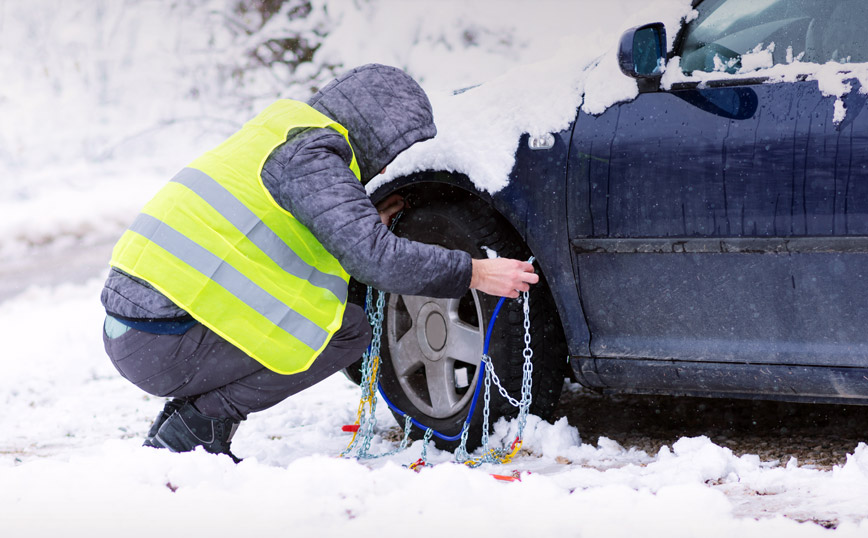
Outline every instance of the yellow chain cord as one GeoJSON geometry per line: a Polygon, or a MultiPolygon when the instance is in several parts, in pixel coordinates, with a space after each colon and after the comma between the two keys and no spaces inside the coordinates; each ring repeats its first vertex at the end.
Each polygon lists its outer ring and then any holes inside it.
{"type": "MultiPolygon", "coordinates": [[[[495,461],[500,464],[505,464],[511,462],[512,458],[516,456],[521,448],[523,442],[520,438],[516,438],[510,448],[510,452],[506,454],[501,454],[495,449],[490,449],[487,455],[489,456],[495,461]]],[[[477,467],[482,463],[486,456],[486,453],[478,457],[462,462],[469,467],[477,467]]]]}
{"type": "MultiPolygon", "coordinates": [[[[378,378],[379,356],[375,356],[372,359],[370,382],[368,389],[368,397],[360,399],[354,426],[361,426],[361,419],[366,403],[373,413],[372,403],[375,395],[376,387],[376,383],[378,378]]],[[[352,447],[360,428],[356,428],[350,441],[345,451],[352,447]]]]}

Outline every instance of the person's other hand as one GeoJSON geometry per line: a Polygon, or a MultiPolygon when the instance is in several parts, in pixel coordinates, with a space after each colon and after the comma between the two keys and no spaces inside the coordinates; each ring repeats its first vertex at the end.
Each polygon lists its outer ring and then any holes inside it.
{"type": "Polygon", "coordinates": [[[520,292],[528,291],[531,284],[537,283],[539,279],[538,275],[534,273],[534,268],[532,264],[524,261],[506,258],[495,258],[491,259],[472,259],[472,275],[470,287],[492,295],[517,298],[520,292]]]}
{"type": "Polygon", "coordinates": [[[381,221],[385,226],[389,226],[394,216],[400,211],[405,208],[406,204],[403,197],[398,194],[393,194],[376,204],[376,208],[379,214],[381,221]]]}

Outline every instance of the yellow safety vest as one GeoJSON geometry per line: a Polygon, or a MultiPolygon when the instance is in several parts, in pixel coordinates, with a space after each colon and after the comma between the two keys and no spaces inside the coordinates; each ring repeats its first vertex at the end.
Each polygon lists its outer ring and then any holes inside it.
{"type": "MultiPolygon", "coordinates": [[[[146,281],[203,324],[271,370],[285,375],[307,370],[341,325],[347,294],[349,275],[307,228],[276,203],[260,179],[264,162],[276,147],[285,142],[289,131],[298,127],[332,128],[349,140],[347,129],[304,103],[282,99],[267,108],[219,146],[198,158],[157,193],[115,245],[110,265],[146,281]]],[[[359,179],[359,169],[354,155],[350,168],[359,179]]]]}

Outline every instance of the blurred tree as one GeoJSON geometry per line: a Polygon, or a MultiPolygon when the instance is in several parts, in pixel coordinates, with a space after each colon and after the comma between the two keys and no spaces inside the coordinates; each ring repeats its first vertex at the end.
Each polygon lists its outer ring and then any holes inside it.
{"type": "Polygon", "coordinates": [[[262,89],[263,79],[271,79],[269,86],[279,95],[294,87],[303,86],[309,91],[314,90],[324,81],[332,78],[338,65],[328,63],[317,65],[312,64],[316,52],[326,37],[332,25],[325,3],[308,0],[235,0],[229,23],[239,34],[243,54],[247,61],[236,66],[236,72],[232,74],[246,86],[253,82],[262,89]]]}
{"type": "MultiPolygon", "coordinates": [[[[301,63],[311,61],[316,50],[320,45],[320,40],[310,40],[311,34],[294,31],[284,37],[274,36],[264,36],[265,40],[257,44],[249,53],[251,58],[265,67],[271,67],[278,61],[295,68],[301,63]]],[[[275,20],[277,23],[307,18],[313,9],[309,0],[240,0],[235,9],[241,17],[257,14],[259,20],[257,31],[262,29],[274,18],[279,19],[283,17],[284,21],[275,20]]]]}

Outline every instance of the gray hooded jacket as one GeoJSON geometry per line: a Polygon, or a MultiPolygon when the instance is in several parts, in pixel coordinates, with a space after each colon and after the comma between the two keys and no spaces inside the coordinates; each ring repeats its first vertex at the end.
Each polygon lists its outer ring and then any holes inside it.
{"type": "MultiPolygon", "coordinates": [[[[400,153],[416,142],[432,138],[436,132],[429,100],[417,83],[400,69],[371,63],[355,69],[333,81],[311,98],[307,103],[348,129],[352,150],[341,134],[331,129],[294,129],[288,134],[287,141],[276,149],[265,162],[262,172],[263,182],[276,201],[305,225],[355,279],[387,292],[437,297],[459,297],[467,291],[471,277],[471,259],[468,253],[415,242],[395,236],[382,223],[364,188],[367,183],[400,153]],[[363,181],[358,181],[349,169],[354,149],[363,181]]],[[[108,313],[120,318],[145,321],[186,318],[188,314],[144,282],[112,268],[100,298],[108,313]]]]}

